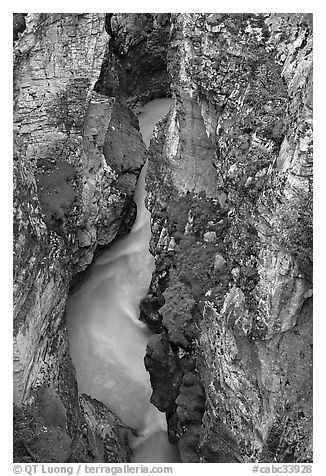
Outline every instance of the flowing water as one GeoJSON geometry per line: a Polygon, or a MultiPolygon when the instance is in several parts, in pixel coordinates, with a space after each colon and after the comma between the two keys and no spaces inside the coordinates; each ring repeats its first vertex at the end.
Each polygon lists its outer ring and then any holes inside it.
{"type": "MultiPolygon", "coordinates": [[[[144,366],[144,357],[148,340],[151,335],[145,324],[139,321],[139,302],[146,295],[154,267],[154,260],[148,249],[150,237],[150,215],[144,205],[146,164],[138,180],[134,199],[137,205],[137,217],[130,233],[116,243],[96,260],[89,279],[79,290],[69,298],[67,306],[67,324],[72,360],[76,369],[79,392],[88,394],[102,402],[126,424],[137,431],[138,435],[131,443],[133,450],[132,462],[178,462],[177,450],[168,441],[165,415],[157,410],[150,402],[151,388],[148,374],[144,366]]],[[[154,126],[169,110],[173,99],[155,99],[144,107],[143,111],[138,117],[144,142],[148,146],[154,126]]]]}

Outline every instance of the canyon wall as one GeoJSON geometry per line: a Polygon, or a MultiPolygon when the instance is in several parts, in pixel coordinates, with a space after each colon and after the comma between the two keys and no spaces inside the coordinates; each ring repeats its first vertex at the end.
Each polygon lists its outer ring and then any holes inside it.
{"type": "Polygon", "coordinates": [[[135,216],[132,197],[138,173],[148,155],[147,203],[152,215],[151,249],[156,266],[149,292],[141,304],[141,318],[156,332],[148,347],[145,360],[153,388],[152,402],[167,414],[170,440],[178,444],[182,462],[312,461],[312,42],[312,17],[304,14],[17,14],[14,19],[14,206],[14,293],[14,376],[17,461],[128,461],[128,429],[100,403],[84,395],[78,400],[74,371],[70,359],[64,320],[65,303],[69,289],[82,281],[94,256],[116,238],[128,232],[135,216]],[[151,99],[173,95],[176,101],[169,115],[156,127],[148,154],[142,141],[135,114],[151,99]]]}
{"type": "Polygon", "coordinates": [[[310,15],[258,15],[184,14],[172,16],[168,63],[175,106],[152,139],[148,184],[148,205],[152,213],[152,235],[151,249],[157,263],[148,297],[142,303],[142,316],[158,333],[149,345],[145,362],[150,373],[153,389],[152,402],[168,414],[170,439],[178,443],[182,462],[312,461],[312,95],[312,20],[310,15]]]}
{"type": "Polygon", "coordinates": [[[93,89],[99,78],[109,38],[105,30],[105,14],[30,14],[18,18],[20,22],[14,45],[14,312],[14,401],[18,408],[15,414],[17,433],[16,451],[18,460],[51,461],[81,460],[97,458],[98,445],[110,446],[113,432],[118,445],[125,449],[119,455],[113,447],[111,461],[127,461],[127,453],[118,424],[103,426],[101,413],[110,413],[101,405],[93,405],[90,399],[79,405],[74,371],[70,358],[64,316],[66,300],[72,280],[91,263],[94,253],[129,230],[134,220],[135,208],[132,198],[138,174],[146,159],[146,150],[140,135],[137,118],[119,97],[105,95],[93,89]],[[30,419],[36,421],[34,430],[22,431],[30,419]],[[49,404],[45,403],[48,394],[52,396],[49,404]]]}

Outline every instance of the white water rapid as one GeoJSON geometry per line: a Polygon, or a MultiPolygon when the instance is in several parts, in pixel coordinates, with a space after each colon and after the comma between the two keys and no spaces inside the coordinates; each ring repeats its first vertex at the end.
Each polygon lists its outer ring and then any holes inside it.
{"type": "MultiPolygon", "coordinates": [[[[96,260],[88,280],[78,291],[69,298],[67,306],[67,324],[72,360],[76,369],[79,392],[88,394],[102,402],[126,424],[137,431],[138,435],[131,443],[133,450],[132,462],[175,462],[179,461],[176,449],[168,441],[165,415],[157,410],[150,402],[151,388],[148,374],[144,366],[144,359],[147,343],[151,333],[139,319],[139,302],[146,295],[154,267],[154,260],[148,249],[150,237],[150,214],[144,205],[146,165],[144,166],[138,181],[134,199],[137,205],[137,217],[130,233],[115,244],[96,260]]],[[[154,126],[168,111],[173,100],[165,98],[153,100],[144,107],[143,111],[138,117],[144,142],[148,145],[154,126]]]]}

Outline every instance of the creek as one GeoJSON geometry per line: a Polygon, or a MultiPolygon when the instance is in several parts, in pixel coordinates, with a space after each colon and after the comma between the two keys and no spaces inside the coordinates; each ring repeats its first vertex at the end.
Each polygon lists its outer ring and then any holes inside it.
{"type": "MultiPolygon", "coordinates": [[[[137,432],[137,436],[130,443],[133,450],[132,462],[179,462],[177,449],[168,442],[166,416],[150,403],[151,389],[149,375],[144,366],[144,359],[147,343],[152,333],[139,318],[139,302],[146,295],[154,268],[154,259],[149,250],[149,243],[151,235],[149,211],[145,208],[145,179],[147,164],[145,164],[139,177],[134,197],[137,208],[137,217],[129,234],[116,242],[96,260],[92,267],[90,276],[77,292],[71,295],[68,300],[66,313],[68,334],[72,360],[75,367],[79,392],[87,394],[103,403],[127,425],[137,432]]],[[[138,117],[143,140],[147,146],[156,123],[167,113],[173,101],[171,98],[156,99],[145,105],[142,112],[138,117]]]]}

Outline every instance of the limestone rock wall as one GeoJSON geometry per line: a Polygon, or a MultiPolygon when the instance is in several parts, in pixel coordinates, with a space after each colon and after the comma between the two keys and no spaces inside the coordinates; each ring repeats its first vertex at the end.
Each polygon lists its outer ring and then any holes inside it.
{"type": "Polygon", "coordinates": [[[176,100],[170,115],[157,127],[151,142],[148,182],[148,205],[152,213],[152,235],[151,250],[155,257],[156,265],[149,294],[142,304],[142,316],[159,334],[150,342],[145,360],[153,386],[152,402],[167,413],[170,438],[178,443],[183,462],[272,461],[310,461],[312,457],[311,423],[312,397],[312,145],[312,16],[301,14],[254,15],[250,14],[177,14],[171,16],[171,31],[168,60],[172,91],[176,100]]]}
{"type": "Polygon", "coordinates": [[[91,262],[96,251],[130,229],[135,215],[135,208],[132,198],[138,174],[146,159],[146,151],[140,135],[137,118],[119,98],[94,91],[94,86],[99,78],[109,38],[105,30],[105,14],[29,14],[14,19],[14,23],[25,21],[26,28],[20,25],[14,37],[14,292],[14,401],[17,406],[17,422],[18,427],[31,412],[42,420],[39,398],[45,392],[53,392],[65,417],[58,429],[55,423],[51,435],[36,429],[32,447],[27,435],[21,446],[21,456],[39,461],[88,460],[87,449],[89,445],[83,436],[85,407],[79,407],[74,370],[70,358],[64,318],[65,305],[72,278],[85,269],[91,262]],[[55,454],[47,453],[52,446],[55,454]],[[64,451],[59,451],[61,439],[64,451]]]}

